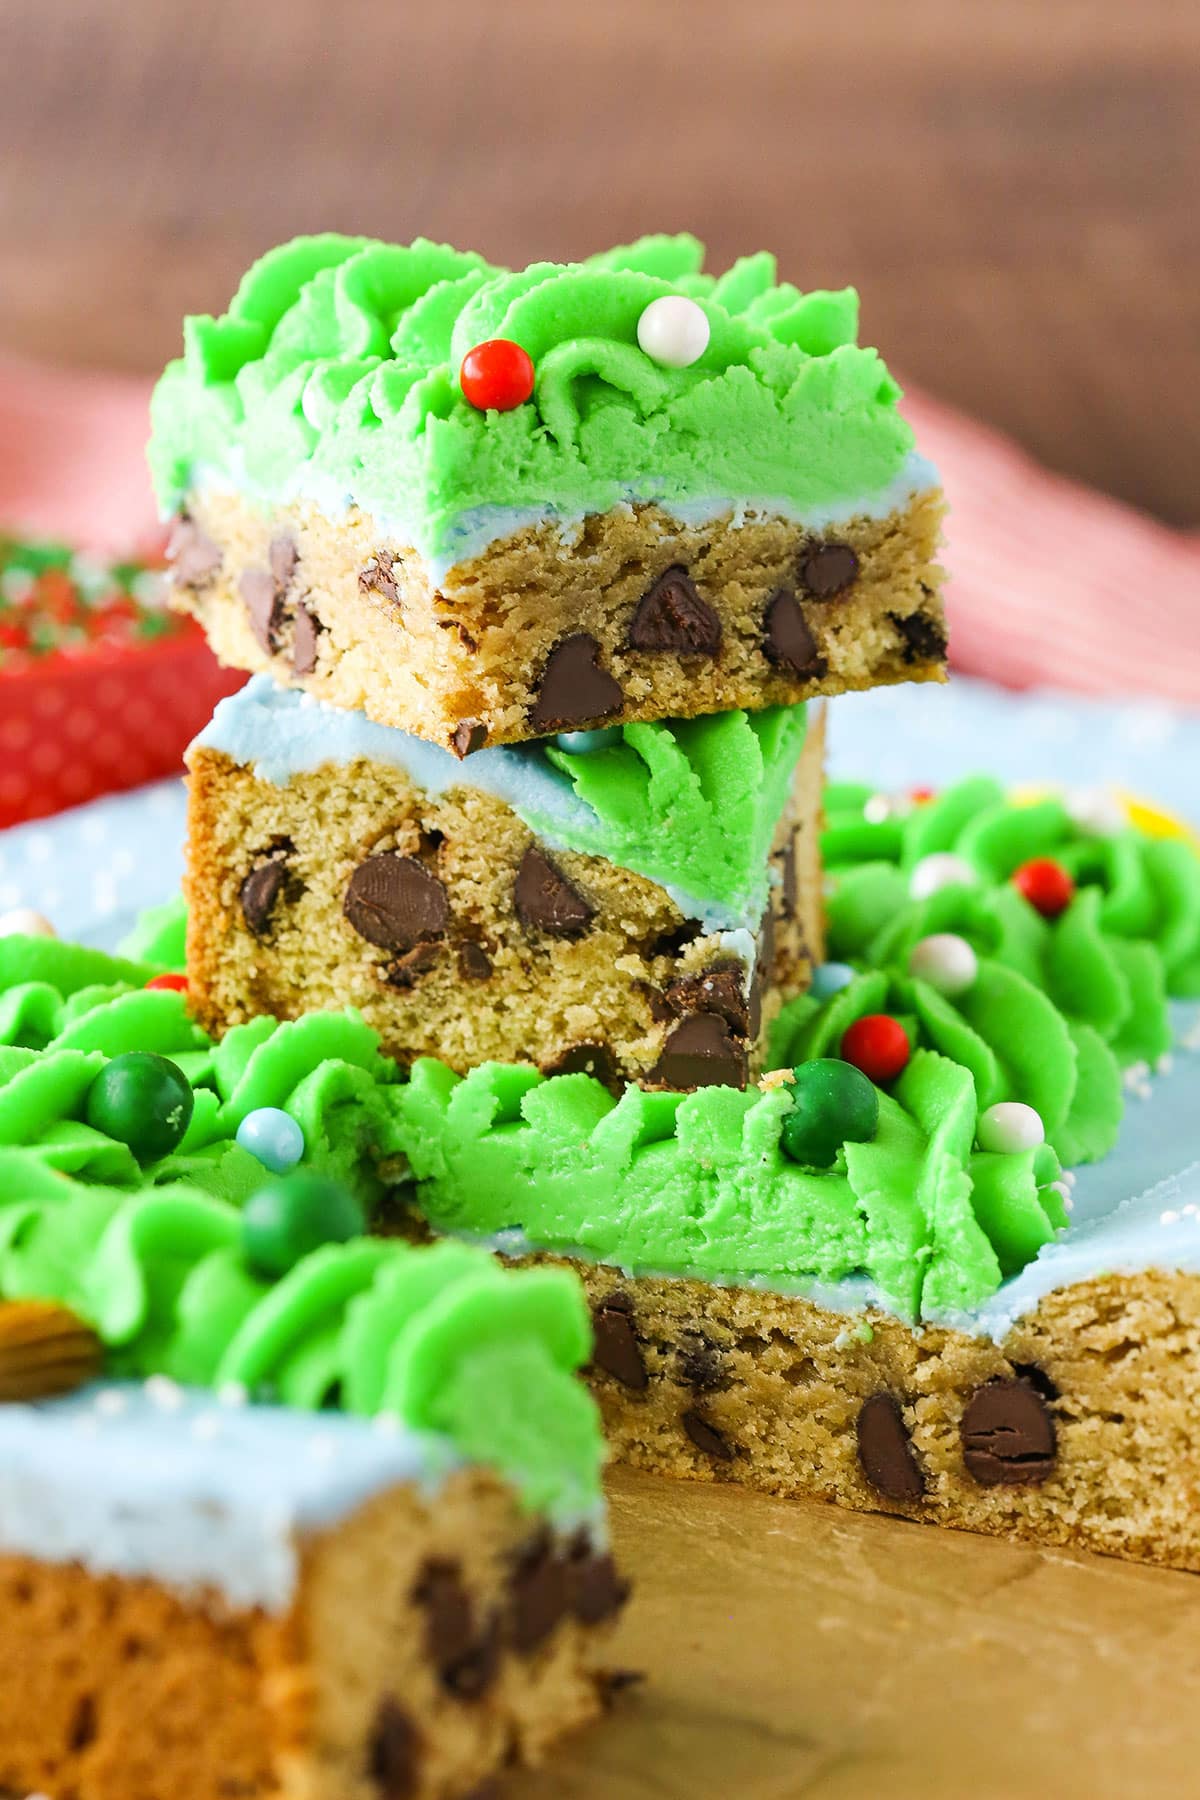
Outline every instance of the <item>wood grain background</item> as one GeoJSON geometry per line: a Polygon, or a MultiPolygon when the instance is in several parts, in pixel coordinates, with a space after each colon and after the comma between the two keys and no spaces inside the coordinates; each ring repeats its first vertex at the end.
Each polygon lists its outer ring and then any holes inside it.
{"type": "Polygon", "coordinates": [[[87,363],[150,370],[176,350],[184,310],[220,309],[249,258],[294,230],[337,227],[405,238],[420,232],[479,247],[502,261],[569,256],[646,229],[689,226],[708,238],[716,263],[766,243],[801,285],[859,284],[866,329],[902,374],[1010,429],[1044,460],[1183,524],[1200,518],[1200,6],[1169,0],[676,0],[120,0],[0,0],[0,346],[87,363]]]}

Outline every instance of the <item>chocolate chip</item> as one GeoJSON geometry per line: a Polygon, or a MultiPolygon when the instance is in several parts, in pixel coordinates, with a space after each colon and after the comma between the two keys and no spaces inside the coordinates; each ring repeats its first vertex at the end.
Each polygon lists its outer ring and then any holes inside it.
{"type": "Polygon", "coordinates": [[[1059,1387],[1048,1373],[1038,1365],[1030,1363],[1013,1362],[1012,1367],[1015,1375],[1025,1380],[1048,1402],[1057,1401],[1061,1396],[1059,1387]]]}
{"type": "Polygon", "coordinates": [[[480,981],[489,979],[493,973],[493,963],[486,951],[481,945],[472,941],[466,941],[460,945],[458,952],[458,970],[461,977],[467,980],[480,981]]]}
{"type": "Polygon", "coordinates": [[[693,1333],[679,1347],[678,1358],[680,1379],[697,1393],[711,1392],[727,1385],[728,1380],[721,1352],[718,1347],[700,1333],[693,1333]]]}
{"type": "Polygon", "coordinates": [[[1054,1470],[1057,1453],[1056,1427],[1045,1400],[1028,1380],[1022,1378],[992,1380],[975,1391],[963,1414],[960,1430],[966,1468],[975,1480],[984,1486],[1037,1485],[1046,1480],[1054,1470]]]}
{"type": "Polygon", "coordinates": [[[520,1654],[529,1655],[545,1641],[569,1610],[571,1601],[568,1565],[563,1557],[556,1553],[548,1534],[540,1533],[522,1553],[510,1579],[509,1634],[512,1643],[520,1654]]]}
{"type": "Polygon", "coordinates": [[[629,1597],[629,1585],[618,1573],[611,1554],[595,1552],[585,1534],[580,1533],[573,1542],[569,1565],[569,1579],[572,1611],[580,1622],[590,1625],[597,1624],[619,1612],[629,1597]]]}
{"type": "Polygon", "coordinates": [[[604,1044],[585,1042],[568,1046],[556,1056],[539,1064],[542,1073],[547,1076],[580,1073],[587,1073],[611,1091],[624,1088],[624,1080],[610,1048],[604,1044]]]}
{"type": "Polygon", "coordinates": [[[657,1023],[666,1023],[676,1016],[662,991],[649,982],[635,981],[633,985],[645,997],[652,1022],[657,1023]]]}
{"type": "Polygon", "coordinates": [[[630,1390],[645,1391],[649,1384],[649,1377],[628,1308],[602,1302],[593,1312],[594,1347],[592,1359],[594,1364],[630,1390]]]}
{"type": "Polygon", "coordinates": [[[673,1013],[678,1016],[700,1013],[711,1013],[723,1017],[737,1035],[746,1036],[749,1025],[749,1010],[744,984],[745,971],[741,962],[723,961],[698,974],[678,978],[665,989],[665,998],[673,1013]]]}
{"type": "Polygon", "coordinates": [[[494,1621],[476,1633],[473,1604],[457,1563],[435,1560],[425,1563],[411,1597],[426,1613],[425,1651],[445,1688],[461,1699],[477,1699],[490,1685],[499,1663],[499,1637],[494,1621]]]}
{"type": "Polygon", "coordinates": [[[279,649],[279,634],[283,618],[282,597],[273,575],[267,570],[246,570],[239,579],[239,594],[246,608],[253,635],[266,654],[273,654],[279,649]]]}
{"type": "Polygon", "coordinates": [[[344,915],[357,933],[372,944],[400,953],[442,936],[451,914],[444,884],[415,859],[388,852],[370,856],[354,871],[347,885],[343,906],[344,915]]]}
{"type": "Polygon", "coordinates": [[[807,593],[818,599],[828,599],[843,592],[853,585],[857,578],[859,570],[858,556],[851,546],[841,543],[825,543],[809,547],[801,554],[798,570],[800,582],[807,593]]]}
{"type": "Polygon", "coordinates": [[[895,1501],[916,1502],[924,1496],[926,1486],[924,1477],[916,1460],[900,1404],[892,1393],[881,1391],[870,1396],[861,1406],[856,1423],[857,1448],[860,1465],[867,1480],[878,1492],[895,1501]]]}
{"type": "Polygon", "coordinates": [[[514,900],[517,916],[526,930],[544,932],[555,937],[573,939],[585,934],[597,910],[579,891],[548,856],[534,844],[525,852],[518,870],[514,891],[514,900]]]}
{"type": "Polygon", "coordinates": [[[387,1695],[380,1703],[376,1713],[368,1749],[368,1773],[379,1789],[382,1800],[406,1800],[417,1791],[420,1754],[420,1740],[416,1727],[394,1698],[387,1695]]]}
{"type": "Polygon", "coordinates": [[[288,838],[275,843],[243,880],[239,890],[239,900],[245,925],[257,937],[264,937],[268,932],[274,907],[288,879],[287,858],[294,853],[294,846],[288,838]]]}
{"type": "Polygon", "coordinates": [[[534,734],[545,734],[599,723],[622,712],[625,698],[618,683],[599,663],[600,645],[592,635],[580,633],[569,636],[558,643],[548,657],[530,715],[530,724],[534,734]]]}
{"type": "Polygon", "coordinates": [[[456,727],[451,738],[451,749],[460,760],[482,748],[486,742],[488,733],[485,725],[479,720],[472,719],[461,721],[456,727]]]}
{"type": "Polygon", "coordinates": [[[441,946],[435,942],[422,942],[387,966],[383,975],[384,982],[394,989],[402,991],[412,989],[424,974],[428,973],[436,964],[441,954],[441,946]]]}
{"type": "Polygon", "coordinates": [[[697,921],[683,921],[678,926],[656,934],[642,944],[641,953],[648,961],[660,956],[675,957],[701,934],[701,927],[697,921]]]}
{"type": "Polygon", "coordinates": [[[398,589],[394,577],[394,554],[380,549],[359,573],[358,584],[361,591],[375,594],[392,603],[398,601],[398,589]]]}
{"type": "Polygon", "coordinates": [[[784,844],[774,855],[774,859],[778,862],[781,878],[782,916],[789,921],[797,916],[798,895],[797,862],[794,831],[790,831],[784,844]]]}
{"type": "Polygon", "coordinates": [[[315,613],[301,601],[295,606],[295,615],[292,660],[293,674],[301,677],[312,673],[316,665],[318,641],[323,628],[315,613]]]}
{"type": "Polygon", "coordinates": [[[944,659],[947,649],[946,634],[940,621],[929,614],[918,612],[905,617],[889,613],[889,617],[903,639],[903,660],[907,664],[923,661],[944,659]]]}
{"type": "Polygon", "coordinates": [[[166,551],[176,585],[195,589],[208,585],[220,570],[223,560],[221,548],[199,528],[189,516],[183,514],[174,522],[166,551]]]}
{"type": "Polygon", "coordinates": [[[778,589],[769,599],[764,615],[764,652],[771,662],[796,674],[818,679],[827,674],[827,663],[819,652],[816,640],[808,625],[801,607],[794,593],[789,589],[778,589]]]}
{"type": "Polygon", "coordinates": [[[716,656],[721,646],[722,628],[718,614],[701,596],[685,568],[676,564],[658,577],[639,602],[627,632],[626,647],[637,651],[672,652],[680,656],[716,656]]]}
{"type": "Polygon", "coordinates": [[[648,1083],[680,1092],[710,1085],[729,1085],[744,1089],[748,1078],[748,1063],[745,1045],[732,1036],[727,1022],[717,1014],[695,1014],[684,1019],[669,1035],[658,1060],[648,1077],[648,1083]]]}
{"type": "Polygon", "coordinates": [[[732,1462],[735,1453],[724,1435],[696,1410],[690,1409],[681,1414],[681,1422],[686,1435],[697,1449],[714,1460],[732,1462]]]}
{"type": "Polygon", "coordinates": [[[279,535],[272,539],[268,551],[268,566],[277,585],[284,594],[293,580],[298,560],[298,553],[293,539],[286,535],[279,535]]]}

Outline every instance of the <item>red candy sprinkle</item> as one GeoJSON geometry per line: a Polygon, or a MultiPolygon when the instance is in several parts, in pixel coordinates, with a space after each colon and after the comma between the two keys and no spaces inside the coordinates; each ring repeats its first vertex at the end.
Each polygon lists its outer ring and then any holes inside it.
{"type": "Polygon", "coordinates": [[[921,785],[913,787],[910,791],[910,798],[914,805],[919,806],[931,803],[936,797],[936,791],[933,787],[921,785]]]}
{"type": "Polygon", "coordinates": [[[1075,884],[1071,876],[1062,865],[1050,858],[1034,858],[1021,865],[1012,876],[1013,884],[1023,896],[1044,918],[1054,919],[1060,916],[1070,904],[1075,894],[1075,884]]]}
{"type": "Polygon", "coordinates": [[[847,1030],[841,1039],[840,1056],[877,1084],[893,1081],[905,1068],[912,1053],[907,1034],[901,1024],[888,1014],[871,1014],[858,1019],[847,1030]]]}
{"type": "Polygon", "coordinates": [[[184,992],[188,991],[188,981],[187,976],[181,973],[165,973],[149,979],[145,984],[146,990],[162,990],[184,992]]]}
{"type": "Polygon", "coordinates": [[[504,339],[493,339],[475,346],[464,356],[460,370],[460,382],[464,396],[478,410],[511,411],[526,402],[533,393],[535,379],[533,362],[526,351],[517,343],[504,339]]]}

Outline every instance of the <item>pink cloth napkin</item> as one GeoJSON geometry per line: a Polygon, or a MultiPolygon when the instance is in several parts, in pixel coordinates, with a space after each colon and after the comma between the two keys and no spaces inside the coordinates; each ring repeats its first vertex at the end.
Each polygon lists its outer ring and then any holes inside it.
{"type": "MultiPolygon", "coordinates": [[[[1177,533],[1114,501],[1039,468],[1008,439],[918,392],[904,402],[922,448],[942,472],[950,507],[944,561],[950,573],[951,658],[956,667],[1010,686],[1049,684],[1091,693],[1145,693],[1200,706],[1200,535],[1177,533]]],[[[0,525],[62,536],[99,549],[127,550],[157,529],[144,461],[149,383],[141,379],[50,369],[0,359],[0,525]]]]}

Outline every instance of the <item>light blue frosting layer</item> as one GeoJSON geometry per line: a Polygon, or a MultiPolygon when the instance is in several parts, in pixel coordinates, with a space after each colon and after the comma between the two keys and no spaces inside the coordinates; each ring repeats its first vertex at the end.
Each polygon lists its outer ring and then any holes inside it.
{"type": "Polygon", "coordinates": [[[32,1405],[0,1405],[0,1549],[54,1563],[78,1561],[95,1573],[151,1578],[186,1593],[212,1588],[235,1606],[284,1611],[295,1592],[301,1543],[307,1534],[338,1523],[375,1494],[402,1483],[433,1491],[462,1460],[449,1440],[388,1423],[392,1430],[345,1415],[221,1402],[217,1395],[155,1381],[92,1386],[62,1400],[32,1405]]]}
{"type": "MultiPolygon", "coordinates": [[[[475,788],[502,800],[550,849],[567,850],[604,832],[600,818],[575,792],[568,777],[549,763],[539,742],[484,748],[461,760],[438,746],[394,728],[375,723],[361,713],[332,708],[302,691],[282,688],[266,675],[258,675],[220,705],[194,745],[222,752],[266,781],[282,787],[294,776],[330,764],[348,764],[359,758],[380,762],[403,771],[423,791],[438,796],[453,788],[475,788]]],[[[768,872],[764,864],[761,879],[738,905],[689,894],[667,883],[663,887],[685,917],[698,921],[705,932],[756,931],[766,904],[768,872]]],[[[633,859],[620,864],[639,874],[647,874],[633,859]]]]}

